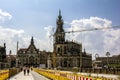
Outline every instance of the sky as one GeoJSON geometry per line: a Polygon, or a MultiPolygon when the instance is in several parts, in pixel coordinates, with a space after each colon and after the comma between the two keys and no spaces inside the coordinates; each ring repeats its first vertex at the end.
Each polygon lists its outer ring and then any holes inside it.
{"type": "MultiPolygon", "coordinates": [[[[0,0],[0,46],[3,46],[4,42],[6,43],[7,54],[9,54],[9,50],[12,50],[12,54],[16,54],[16,49],[17,41],[19,41],[19,48],[26,48],[29,46],[31,37],[34,36],[35,46],[41,50],[52,51],[53,49],[53,38],[49,36],[52,35],[54,32],[56,28],[56,22],[59,10],[61,10],[62,17],[64,21],[64,27],[65,31],[69,31],[74,30],[74,31],[79,30],[93,28],[104,28],[109,27],[120,26],[120,15],[119,17],[120,11],[120,0],[0,0]]],[[[83,49],[85,48],[87,53],[91,53],[94,59],[94,57],[96,53],[100,56],[106,56],[106,52],[110,52],[111,56],[120,54],[120,28],[118,27],[119,28],[105,30],[95,31],[66,34],[66,39],[75,41],[79,43],[82,43],[83,49]]]]}

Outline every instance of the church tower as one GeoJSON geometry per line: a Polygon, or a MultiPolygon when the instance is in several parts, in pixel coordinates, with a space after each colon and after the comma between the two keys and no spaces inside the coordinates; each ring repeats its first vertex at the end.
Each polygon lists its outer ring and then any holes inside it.
{"type": "Polygon", "coordinates": [[[61,12],[59,9],[59,13],[57,21],[56,20],[57,27],[56,31],[54,35],[55,41],[55,43],[60,44],[65,42],[65,35],[63,27],[64,21],[63,23],[61,12]]]}

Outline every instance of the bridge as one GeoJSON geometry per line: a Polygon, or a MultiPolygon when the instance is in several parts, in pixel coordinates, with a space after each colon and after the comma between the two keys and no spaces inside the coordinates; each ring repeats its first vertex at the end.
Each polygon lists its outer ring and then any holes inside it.
{"type": "Polygon", "coordinates": [[[5,70],[1,70],[0,73],[0,80],[120,80],[120,76],[111,74],[101,74],[91,73],[87,72],[89,73],[79,72],[75,72],[75,71],[73,72],[69,71],[53,70],[44,69],[32,68],[34,69],[29,71],[31,72],[28,74],[24,74],[24,73],[23,69],[22,71],[19,69],[14,68],[14,69],[5,70]]]}
{"type": "Polygon", "coordinates": [[[51,80],[47,78],[37,73],[38,72],[30,71],[30,73],[25,75],[24,74],[23,70],[22,72],[21,72],[14,76],[8,79],[9,80],[51,80]]]}

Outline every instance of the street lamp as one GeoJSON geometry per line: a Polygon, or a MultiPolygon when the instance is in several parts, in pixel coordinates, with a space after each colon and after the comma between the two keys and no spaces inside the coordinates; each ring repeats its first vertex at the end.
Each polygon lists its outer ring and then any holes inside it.
{"type": "MultiPolygon", "coordinates": [[[[96,53],[95,56],[95,62],[96,62],[98,57],[99,57],[99,54],[96,53]]],[[[98,64],[99,63],[95,63],[95,67],[98,68],[98,64]]]]}
{"type": "MultiPolygon", "coordinates": [[[[98,60],[96,58],[100,57],[98,56],[100,55],[96,53],[95,56],[96,61],[98,60]]],[[[96,63],[95,62],[95,67],[98,68],[98,62],[96,67],[96,63]]],[[[98,70],[97,72],[97,78],[98,76],[98,70]]]]}
{"type": "Polygon", "coordinates": [[[107,60],[107,66],[109,69],[109,63],[108,59],[110,55],[110,52],[106,52],[107,60]]]}
{"type": "Polygon", "coordinates": [[[80,54],[80,72],[82,72],[82,51],[80,54]]]}
{"type": "Polygon", "coordinates": [[[99,57],[99,54],[96,53],[95,55],[95,59],[99,57]]]}

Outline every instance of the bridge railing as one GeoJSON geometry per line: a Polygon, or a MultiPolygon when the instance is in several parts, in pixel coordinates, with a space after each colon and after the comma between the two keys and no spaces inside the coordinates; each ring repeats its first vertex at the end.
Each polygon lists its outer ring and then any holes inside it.
{"type": "Polygon", "coordinates": [[[56,70],[52,70],[38,69],[33,69],[34,71],[39,73],[40,74],[49,78],[53,80],[116,80],[114,79],[109,78],[101,77],[103,78],[97,77],[87,76],[79,74],[77,74],[72,72],[62,71],[56,70]]]}
{"type": "Polygon", "coordinates": [[[20,68],[10,68],[9,71],[9,78],[13,76],[21,71],[20,68]]]}
{"type": "Polygon", "coordinates": [[[0,70],[0,80],[6,80],[8,78],[9,74],[9,70],[0,70]]]}
{"type": "MultiPolygon", "coordinates": [[[[105,74],[112,74],[119,75],[120,73],[120,68],[110,69],[100,69],[86,68],[81,68],[83,69],[77,68],[76,71],[77,72],[91,73],[105,74]]],[[[56,68],[59,70],[70,71],[74,71],[74,68],[56,68]]]]}
{"type": "Polygon", "coordinates": [[[0,70],[0,80],[6,80],[11,77],[20,72],[20,69],[18,68],[9,68],[11,69],[4,70],[0,70]]]}

